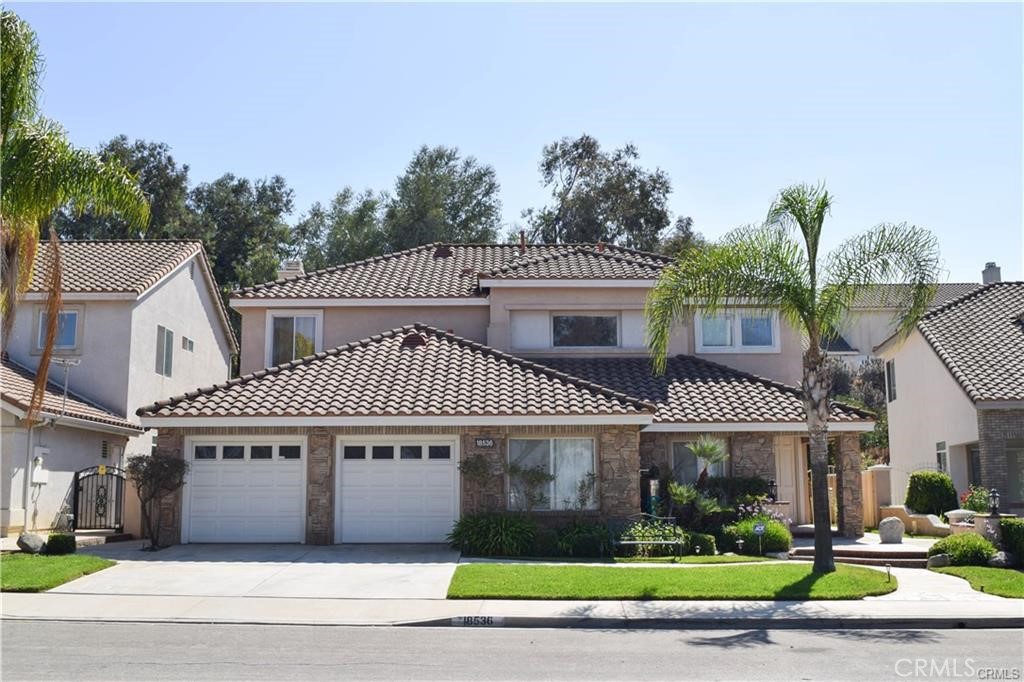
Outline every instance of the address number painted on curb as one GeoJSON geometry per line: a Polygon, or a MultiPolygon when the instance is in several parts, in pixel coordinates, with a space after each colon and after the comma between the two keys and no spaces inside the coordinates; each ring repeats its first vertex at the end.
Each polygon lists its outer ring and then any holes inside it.
{"type": "Polygon", "coordinates": [[[500,616],[457,616],[450,619],[453,626],[481,627],[500,627],[504,625],[504,617],[500,616]]]}

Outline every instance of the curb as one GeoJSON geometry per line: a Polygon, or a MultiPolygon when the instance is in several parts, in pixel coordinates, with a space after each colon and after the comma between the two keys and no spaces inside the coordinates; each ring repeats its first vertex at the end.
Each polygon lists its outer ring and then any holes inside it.
{"type": "Polygon", "coordinates": [[[406,627],[549,628],[613,629],[828,629],[832,630],[887,629],[899,630],[914,629],[1024,629],[1024,617],[973,617],[967,618],[945,617],[904,617],[860,618],[852,617],[758,618],[601,618],[503,616],[456,616],[456,617],[397,623],[393,625],[406,627]]]}

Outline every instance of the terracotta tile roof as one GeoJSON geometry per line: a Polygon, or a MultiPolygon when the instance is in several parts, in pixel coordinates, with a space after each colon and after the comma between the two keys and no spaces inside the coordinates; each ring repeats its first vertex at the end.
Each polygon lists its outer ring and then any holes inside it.
{"type": "Polygon", "coordinates": [[[424,325],[410,325],[299,360],[258,372],[138,409],[138,414],[145,417],[318,416],[328,417],[419,416],[570,416],[593,415],[638,416],[653,414],[655,407],[642,401],[532,363],[424,325]]]}
{"type": "MultiPolygon", "coordinates": [[[[910,286],[903,284],[876,284],[859,292],[851,307],[855,309],[884,309],[901,307],[905,296],[909,295],[910,286]]],[[[938,306],[981,287],[982,283],[938,283],[931,305],[938,306]]]]}
{"type": "MultiPolygon", "coordinates": [[[[657,404],[656,423],[804,423],[806,416],[797,388],[694,357],[681,355],[669,358],[666,372],[660,376],[655,376],[648,358],[544,358],[536,360],[563,372],[657,404]]],[[[871,413],[835,403],[832,407],[832,421],[843,423],[874,420],[871,413]]]]}
{"type": "MultiPolygon", "coordinates": [[[[84,241],[65,241],[61,243],[63,291],[70,293],[123,293],[142,294],[173,269],[195,254],[204,251],[200,241],[154,240],[88,240],[84,241]]],[[[51,250],[43,242],[39,248],[29,292],[44,292],[51,261],[51,250]]]]}
{"type": "MultiPolygon", "coordinates": [[[[0,394],[3,400],[22,410],[27,410],[30,404],[35,380],[35,372],[4,357],[0,362],[0,394]]],[[[73,418],[142,432],[142,428],[129,422],[124,418],[69,391],[63,414],[73,418]]],[[[42,404],[42,411],[50,416],[62,415],[63,387],[50,380],[47,385],[42,404]]]]}
{"type": "Polygon", "coordinates": [[[669,260],[647,254],[637,256],[626,252],[609,250],[607,246],[600,248],[589,245],[574,247],[568,250],[517,260],[484,274],[484,278],[491,279],[656,279],[669,260]]]}
{"type": "MultiPolygon", "coordinates": [[[[70,240],[61,242],[63,292],[79,294],[106,294],[113,293],[142,295],[161,279],[190,258],[198,254],[224,331],[234,354],[238,352],[237,343],[219,287],[215,280],[201,240],[70,240]]],[[[52,262],[51,250],[45,243],[41,243],[35,260],[32,278],[28,291],[32,293],[45,293],[47,276],[52,262]]]]}
{"type": "Polygon", "coordinates": [[[595,263],[603,263],[603,273],[632,270],[645,272],[644,278],[656,276],[649,273],[670,261],[665,257],[609,245],[605,246],[603,257],[584,257],[585,252],[597,253],[595,245],[564,244],[556,245],[527,245],[523,255],[514,244],[429,244],[420,247],[316,271],[295,278],[266,283],[236,291],[231,297],[243,299],[301,298],[437,298],[476,297],[481,295],[477,285],[479,276],[515,266],[532,267],[535,261],[538,273],[548,266],[553,271],[569,272],[573,263],[579,266],[578,274],[585,277],[587,269],[596,272],[595,263]],[[546,258],[559,265],[541,266],[546,258]]]}
{"type": "Polygon", "coordinates": [[[1024,401],[1024,282],[1000,282],[984,286],[927,313],[916,326],[973,401],[1024,401]]]}

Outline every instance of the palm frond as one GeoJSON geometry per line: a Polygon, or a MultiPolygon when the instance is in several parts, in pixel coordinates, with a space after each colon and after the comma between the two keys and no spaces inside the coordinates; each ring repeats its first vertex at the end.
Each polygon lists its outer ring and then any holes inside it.
{"type": "Polygon", "coordinates": [[[113,160],[105,162],[91,152],[74,147],[58,125],[44,118],[19,127],[17,134],[4,141],[0,169],[3,184],[0,190],[0,209],[5,221],[15,219],[37,223],[61,207],[70,206],[78,213],[88,208],[98,214],[117,214],[134,226],[142,228],[149,222],[149,206],[145,196],[133,177],[121,164],[113,160]]]}
{"type": "Polygon", "coordinates": [[[905,336],[911,332],[921,317],[928,309],[934,296],[941,269],[938,241],[934,235],[926,229],[904,223],[900,224],[883,224],[847,240],[829,254],[825,264],[818,313],[823,334],[834,334],[858,294],[880,284],[905,285],[894,289],[896,311],[894,318],[897,333],[905,336]]]}
{"type": "Polygon", "coordinates": [[[37,112],[37,97],[42,66],[35,32],[13,12],[5,9],[0,16],[0,141],[8,139],[10,133],[18,120],[26,121],[33,119],[37,112]]]}
{"type": "Polygon", "coordinates": [[[59,325],[59,315],[62,299],[62,268],[60,247],[56,231],[51,228],[49,236],[49,246],[52,251],[51,267],[47,277],[45,313],[46,317],[45,339],[36,372],[35,380],[29,408],[24,419],[31,424],[36,421],[41,408],[48,380],[48,374],[59,325]]]}
{"type": "Polygon", "coordinates": [[[820,238],[825,219],[830,212],[832,197],[822,185],[798,184],[782,189],[768,211],[767,224],[778,225],[788,229],[797,229],[803,235],[809,266],[811,286],[815,289],[817,280],[816,270],[820,238]]]}
{"type": "Polygon", "coordinates": [[[685,324],[694,313],[714,314],[726,305],[747,305],[769,309],[778,309],[785,319],[795,324],[805,324],[814,310],[813,299],[808,297],[807,264],[800,247],[783,229],[769,226],[742,228],[726,235],[721,241],[701,249],[683,253],[676,262],[664,269],[648,297],[646,309],[648,340],[655,368],[659,373],[664,371],[670,340],[673,332],[680,323],[685,324]]]}

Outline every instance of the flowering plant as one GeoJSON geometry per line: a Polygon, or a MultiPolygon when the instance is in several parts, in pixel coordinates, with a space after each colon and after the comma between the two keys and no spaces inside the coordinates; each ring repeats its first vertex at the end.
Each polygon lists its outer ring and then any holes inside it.
{"type": "Polygon", "coordinates": [[[792,521],[783,514],[770,506],[765,495],[760,497],[751,499],[750,501],[736,505],[736,509],[737,517],[740,521],[751,518],[767,519],[777,521],[784,524],[788,527],[792,521]]]}

